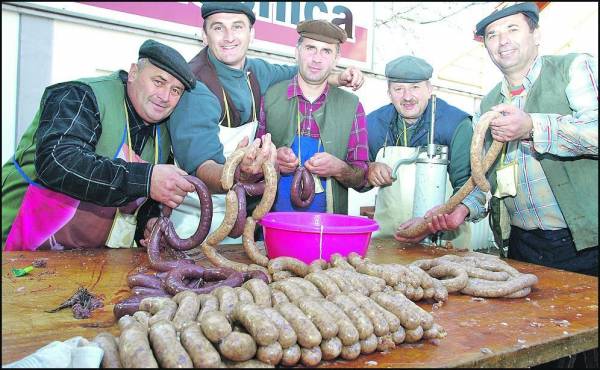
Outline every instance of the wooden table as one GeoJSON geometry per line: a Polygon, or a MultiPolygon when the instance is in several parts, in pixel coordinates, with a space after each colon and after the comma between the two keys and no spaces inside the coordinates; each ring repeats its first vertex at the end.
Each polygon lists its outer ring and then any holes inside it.
{"type": "MultiPolygon", "coordinates": [[[[420,306],[433,314],[435,321],[444,327],[448,334],[445,339],[400,345],[393,351],[361,356],[353,361],[322,362],[321,367],[527,367],[598,347],[598,278],[513,261],[508,262],[522,272],[537,274],[539,283],[528,297],[517,299],[474,299],[470,296],[454,294],[439,308],[433,310],[432,303],[419,302],[420,306]]],[[[103,250],[51,252],[3,252],[2,257],[2,363],[6,364],[21,358],[54,340],[63,340],[79,335],[90,339],[104,330],[119,335],[112,311],[114,303],[130,294],[125,281],[128,274],[148,265],[144,250],[103,250]],[[91,319],[75,320],[70,309],[48,314],[43,311],[56,307],[72,294],[81,285],[93,292],[104,296],[105,308],[93,312],[91,319]],[[18,278],[12,277],[11,268],[28,266],[35,258],[48,258],[47,267],[34,269],[28,276],[18,278]]],[[[367,256],[377,263],[407,263],[420,258],[435,258],[450,251],[416,246],[400,246],[393,240],[373,239],[367,256]]],[[[241,246],[222,246],[219,251],[232,260],[247,261],[241,246]]]]}

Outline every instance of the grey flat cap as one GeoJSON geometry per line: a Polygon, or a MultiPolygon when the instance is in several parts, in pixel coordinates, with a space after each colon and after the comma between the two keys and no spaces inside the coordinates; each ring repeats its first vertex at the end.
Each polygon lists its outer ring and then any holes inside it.
{"type": "Polygon", "coordinates": [[[533,20],[537,26],[539,18],[539,10],[536,4],[531,2],[525,3],[520,3],[498,10],[496,10],[476,24],[476,35],[480,36],[484,36],[485,29],[488,25],[497,20],[505,17],[519,13],[522,13],[533,20]]]}
{"type": "Polygon", "coordinates": [[[201,14],[204,20],[211,15],[217,13],[236,13],[245,14],[249,19],[252,26],[255,21],[255,16],[252,10],[246,5],[239,2],[222,2],[204,1],[201,10],[201,14]]]}
{"type": "Polygon", "coordinates": [[[151,39],[148,39],[140,46],[138,58],[147,58],[155,66],[169,73],[180,81],[188,91],[194,88],[196,83],[196,79],[192,71],[186,61],[181,54],[174,49],[168,46],[151,39]]]}
{"type": "Polygon", "coordinates": [[[386,64],[385,73],[386,78],[391,82],[412,83],[428,80],[432,77],[433,70],[432,66],[424,60],[420,58],[408,55],[406,55],[395,59],[386,64]]]}

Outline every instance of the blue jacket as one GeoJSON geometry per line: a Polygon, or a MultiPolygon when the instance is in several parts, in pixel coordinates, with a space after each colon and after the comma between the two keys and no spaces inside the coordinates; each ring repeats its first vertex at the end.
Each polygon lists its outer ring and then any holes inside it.
{"type": "MultiPolygon", "coordinates": [[[[391,126],[396,122],[398,113],[392,103],[383,106],[367,115],[367,123],[369,150],[369,157],[370,161],[375,161],[377,153],[384,145],[386,135],[389,135],[387,141],[390,146],[394,141],[395,137],[392,137],[391,126]]],[[[436,109],[434,143],[449,146],[449,158],[450,160],[451,144],[455,130],[462,121],[471,115],[449,104],[440,98],[436,98],[436,109]]],[[[429,133],[431,117],[431,98],[427,108],[417,123],[420,127],[413,135],[410,141],[410,147],[423,146],[428,144],[429,133]]]]}

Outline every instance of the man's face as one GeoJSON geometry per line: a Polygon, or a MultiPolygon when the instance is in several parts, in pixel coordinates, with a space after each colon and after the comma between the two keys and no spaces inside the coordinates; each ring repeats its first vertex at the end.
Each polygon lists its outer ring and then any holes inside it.
{"type": "Polygon", "coordinates": [[[528,70],[532,62],[538,54],[539,36],[539,32],[536,28],[532,33],[527,22],[527,17],[521,13],[502,18],[492,23],[486,27],[484,40],[487,51],[494,64],[506,75],[517,73],[524,75],[528,70]]]}
{"type": "Polygon", "coordinates": [[[319,85],[326,81],[330,73],[337,64],[339,56],[337,52],[337,45],[315,40],[308,38],[304,38],[301,43],[296,49],[296,56],[300,77],[307,83],[315,85],[319,85]]]}
{"type": "Polygon", "coordinates": [[[142,63],[141,68],[137,64],[133,63],[130,69],[128,77],[127,90],[128,95],[136,112],[137,112],[145,123],[152,124],[162,121],[170,115],[174,109],[184,91],[184,85],[176,78],[170,74],[146,61],[142,63]]]}
{"type": "Polygon", "coordinates": [[[216,58],[223,63],[233,68],[242,69],[249,45],[253,37],[253,33],[249,19],[245,14],[233,13],[216,13],[207,17],[203,31],[203,38],[216,58]]]}
{"type": "Polygon", "coordinates": [[[388,93],[392,103],[395,107],[397,111],[408,123],[412,123],[418,120],[425,110],[432,92],[432,88],[429,81],[422,81],[415,83],[410,83],[390,82],[388,88],[388,93]]]}

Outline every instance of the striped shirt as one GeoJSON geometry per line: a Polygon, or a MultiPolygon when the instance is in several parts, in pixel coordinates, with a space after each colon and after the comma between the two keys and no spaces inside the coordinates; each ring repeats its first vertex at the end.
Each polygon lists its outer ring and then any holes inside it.
{"type": "MultiPolygon", "coordinates": [[[[525,230],[541,229],[546,230],[555,230],[567,227],[566,223],[538,159],[540,154],[548,153],[561,157],[574,157],[584,155],[598,156],[598,119],[597,60],[586,54],[581,54],[573,61],[569,71],[569,82],[565,91],[573,113],[569,115],[538,113],[530,113],[534,130],[533,141],[520,140],[507,143],[504,165],[516,160],[518,165],[517,196],[503,198],[511,219],[511,224],[525,230]]],[[[503,101],[524,110],[527,95],[538,78],[543,64],[541,58],[537,57],[523,82],[524,90],[518,95],[510,97],[509,85],[505,79],[501,90],[503,101]]]]}
{"type": "MultiPolygon", "coordinates": [[[[39,179],[45,186],[83,201],[87,201],[103,206],[121,206],[141,197],[148,197],[152,168],[152,163],[131,163],[118,159],[103,157],[95,153],[95,148],[102,133],[99,110],[95,95],[89,86],[79,83],[66,83],[58,86],[50,92],[41,112],[39,127],[36,134],[36,168],[39,179]]],[[[133,149],[136,154],[140,155],[148,139],[152,140],[154,133],[153,127],[146,125],[132,107],[130,100],[125,93],[129,119],[129,124],[133,149]]],[[[125,87],[128,74],[121,70],[120,77],[125,87]]]]}
{"type": "MultiPolygon", "coordinates": [[[[362,105],[359,101],[353,121],[348,141],[348,147],[346,159],[347,163],[364,171],[364,178],[359,189],[367,185],[368,159],[368,140],[366,126],[366,120],[364,110],[362,105]]],[[[297,97],[301,120],[300,131],[301,135],[317,139],[321,138],[319,128],[313,116],[313,112],[317,111],[326,102],[329,89],[329,85],[327,85],[321,95],[312,103],[304,97],[298,82],[298,76],[296,75],[291,79],[287,92],[287,98],[290,99],[297,97]]],[[[264,111],[264,97],[261,104],[259,123],[256,135],[257,139],[267,132],[267,122],[266,115],[264,111]]]]}

